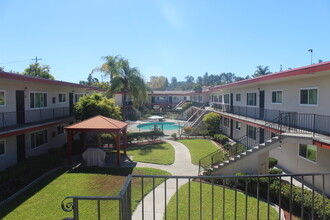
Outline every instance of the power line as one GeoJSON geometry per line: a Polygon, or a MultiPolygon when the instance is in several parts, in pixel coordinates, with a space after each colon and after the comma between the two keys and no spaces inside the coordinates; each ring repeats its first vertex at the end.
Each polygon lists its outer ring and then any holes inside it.
{"type": "Polygon", "coordinates": [[[35,61],[37,64],[39,60],[43,60],[42,59],[38,59],[36,55],[36,58],[31,60],[35,60],[35,61]]]}

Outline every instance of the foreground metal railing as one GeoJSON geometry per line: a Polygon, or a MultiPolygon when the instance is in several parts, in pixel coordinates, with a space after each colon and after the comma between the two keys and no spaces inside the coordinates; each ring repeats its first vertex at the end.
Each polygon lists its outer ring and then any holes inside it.
{"type": "MultiPolygon", "coordinates": [[[[110,197],[67,197],[62,203],[62,209],[67,212],[73,212],[73,217],[69,218],[77,220],[85,217],[80,214],[80,202],[87,200],[95,201],[96,205],[96,216],[92,219],[100,219],[102,214],[113,219],[233,219],[284,219],[283,214],[284,210],[290,217],[297,216],[303,219],[330,219],[330,201],[327,196],[330,192],[330,173],[307,173],[305,174],[290,174],[223,176],[154,176],[138,175],[128,176],[122,189],[118,196],[110,197]],[[106,200],[114,200],[118,201],[118,217],[107,210],[100,211],[100,202],[106,200]],[[138,204],[132,216],[131,214],[133,197],[138,204]],[[145,193],[148,187],[154,189],[148,194],[145,193]],[[158,187],[155,182],[163,181],[158,187]],[[68,199],[72,199],[72,202],[67,202],[68,199]]],[[[92,206],[87,207],[91,212],[92,206]]]]}
{"type": "Polygon", "coordinates": [[[91,217],[94,219],[101,219],[102,214],[101,211],[101,201],[116,201],[117,203],[118,213],[108,213],[105,215],[110,216],[115,216],[118,214],[118,219],[122,220],[131,219],[131,205],[132,199],[131,192],[132,176],[129,174],[121,190],[117,196],[71,196],[67,197],[62,201],[61,206],[62,210],[66,212],[73,212],[73,217],[65,218],[66,219],[76,220],[80,219],[81,215],[80,214],[80,210],[79,206],[82,201],[96,201],[96,216],[91,217]]]}

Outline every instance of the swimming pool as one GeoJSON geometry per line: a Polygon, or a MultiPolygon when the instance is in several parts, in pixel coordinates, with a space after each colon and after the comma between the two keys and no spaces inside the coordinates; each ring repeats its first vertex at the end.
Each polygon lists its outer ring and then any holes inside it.
{"type": "Polygon", "coordinates": [[[175,130],[183,127],[178,125],[177,125],[173,122],[153,122],[149,123],[146,123],[138,125],[137,126],[138,128],[146,130],[152,130],[156,125],[158,129],[163,130],[175,130]]]}

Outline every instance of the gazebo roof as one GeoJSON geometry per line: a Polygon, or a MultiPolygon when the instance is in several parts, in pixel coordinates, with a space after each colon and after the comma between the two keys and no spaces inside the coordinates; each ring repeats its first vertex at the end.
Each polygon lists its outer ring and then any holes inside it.
{"type": "Polygon", "coordinates": [[[66,130],[96,130],[94,131],[101,130],[111,130],[113,131],[118,130],[116,131],[121,130],[127,127],[128,123],[113,119],[99,115],[94,117],[93,117],[80,122],[75,124],[71,125],[65,127],[66,130]]]}

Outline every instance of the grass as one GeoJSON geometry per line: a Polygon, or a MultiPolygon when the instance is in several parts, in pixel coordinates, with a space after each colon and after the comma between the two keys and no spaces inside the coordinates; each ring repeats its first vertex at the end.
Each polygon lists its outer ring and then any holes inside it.
{"type": "MultiPolygon", "coordinates": [[[[202,211],[202,219],[212,219],[212,185],[210,184],[202,183],[202,208],[200,209],[200,182],[191,182],[190,187],[190,200],[188,197],[189,184],[186,184],[179,189],[178,194],[178,208],[179,212],[178,215],[178,219],[188,219],[188,201],[190,201],[190,215],[191,219],[200,219],[200,211],[202,211]]],[[[214,219],[223,219],[223,188],[219,186],[214,186],[214,219]]],[[[234,205],[235,197],[235,190],[225,189],[225,219],[234,219],[235,203],[234,205]]],[[[237,191],[237,212],[236,210],[237,218],[235,219],[245,219],[245,204],[246,195],[237,191]]],[[[257,199],[252,197],[248,196],[248,219],[252,220],[257,219],[257,199]]],[[[167,219],[176,219],[176,194],[171,199],[167,207],[166,214],[167,219]]],[[[268,209],[267,203],[260,201],[259,207],[260,209],[260,214],[259,219],[267,219],[268,209]]],[[[278,213],[274,208],[270,207],[270,219],[278,219],[278,213]]]]}
{"type": "MultiPolygon", "coordinates": [[[[64,212],[61,208],[61,201],[68,196],[113,196],[118,194],[128,174],[159,175],[171,175],[165,171],[148,168],[78,168],[74,170],[61,170],[45,178],[30,189],[0,209],[0,219],[10,220],[17,219],[62,219],[66,217],[72,217],[72,212],[68,213],[64,212]]],[[[81,201],[79,204],[79,213],[82,219],[97,219],[97,211],[96,201],[81,201]]],[[[118,201],[101,201],[101,209],[102,219],[118,219],[118,201]]],[[[135,178],[132,181],[132,209],[134,210],[141,199],[141,179],[135,178]]],[[[146,178],[144,181],[144,196],[152,190],[152,179],[146,178]]],[[[160,179],[155,181],[155,186],[159,185],[163,180],[160,179]]]]}
{"type": "Polygon", "coordinates": [[[199,165],[199,160],[205,156],[219,149],[209,140],[205,139],[185,139],[183,140],[177,140],[180,142],[184,144],[189,149],[191,156],[192,163],[196,165],[199,165]]]}
{"type": "Polygon", "coordinates": [[[130,155],[134,156],[133,159],[135,161],[150,163],[160,164],[164,164],[166,165],[174,163],[175,157],[175,152],[173,146],[165,142],[163,143],[158,143],[142,145],[138,145],[130,146],[127,150],[127,154],[130,155]]]}

